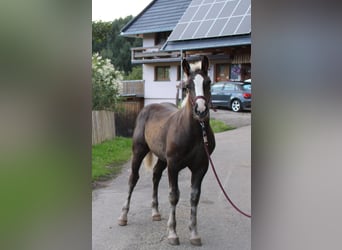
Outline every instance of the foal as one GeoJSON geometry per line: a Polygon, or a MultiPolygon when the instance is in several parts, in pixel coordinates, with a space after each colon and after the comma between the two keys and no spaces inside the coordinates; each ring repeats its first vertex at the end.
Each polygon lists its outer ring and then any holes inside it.
{"type": "Polygon", "coordinates": [[[208,168],[208,159],[205,151],[203,139],[203,131],[207,136],[209,153],[212,153],[215,147],[215,138],[209,123],[209,104],[211,96],[210,91],[210,79],[208,76],[208,59],[205,55],[202,59],[200,68],[191,68],[188,62],[184,59],[182,62],[183,69],[187,77],[186,81],[187,95],[180,110],[175,105],[167,103],[149,105],[144,108],[137,117],[136,126],[133,136],[133,155],[131,169],[131,173],[129,179],[129,190],[127,199],[123,206],[121,215],[118,220],[119,225],[123,226],[127,224],[127,214],[129,210],[131,196],[134,188],[139,178],[139,169],[144,158],[149,156],[153,153],[158,159],[153,169],[152,219],[155,221],[161,220],[161,216],[158,209],[158,186],[164,169],[167,168],[169,184],[169,201],[171,205],[171,209],[167,225],[168,227],[168,240],[171,245],[179,245],[179,239],[176,232],[176,206],[179,200],[180,193],[178,186],[178,172],[187,166],[191,172],[191,195],[190,199],[191,207],[190,222],[189,226],[190,232],[190,242],[194,245],[201,245],[201,239],[197,231],[197,208],[200,197],[202,180],[206,173],[208,168]],[[205,131],[202,130],[202,124],[204,128],[205,131]]]}

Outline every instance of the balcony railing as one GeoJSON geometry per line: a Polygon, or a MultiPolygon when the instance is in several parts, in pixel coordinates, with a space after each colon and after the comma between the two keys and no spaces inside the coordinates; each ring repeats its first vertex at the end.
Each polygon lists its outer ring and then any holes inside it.
{"type": "Polygon", "coordinates": [[[123,96],[129,96],[144,97],[144,80],[124,80],[126,81],[122,81],[122,85],[120,89],[120,95],[123,96]]]}
{"type": "Polygon", "coordinates": [[[164,51],[160,50],[160,47],[138,47],[134,48],[131,48],[131,61],[133,64],[142,63],[167,62],[178,61],[180,61],[181,56],[181,52],[179,51],[164,51]]]}

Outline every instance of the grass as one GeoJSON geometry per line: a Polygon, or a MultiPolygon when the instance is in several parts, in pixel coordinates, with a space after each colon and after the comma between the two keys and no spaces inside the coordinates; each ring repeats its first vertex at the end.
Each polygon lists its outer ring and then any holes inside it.
{"type": "Polygon", "coordinates": [[[93,181],[104,179],[115,176],[121,171],[121,167],[123,163],[127,162],[130,158],[132,153],[132,138],[116,137],[115,139],[103,142],[103,143],[92,146],[92,177],[93,181]]]}
{"type": "Polygon", "coordinates": [[[214,132],[215,133],[223,132],[226,131],[230,130],[235,129],[235,127],[228,125],[223,122],[219,120],[214,119],[210,119],[210,125],[214,132]]]}

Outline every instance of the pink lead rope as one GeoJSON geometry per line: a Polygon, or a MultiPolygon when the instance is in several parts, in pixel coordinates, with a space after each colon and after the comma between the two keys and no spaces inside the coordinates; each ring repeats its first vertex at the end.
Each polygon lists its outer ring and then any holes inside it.
{"type": "Polygon", "coordinates": [[[205,129],[204,122],[200,122],[200,124],[202,128],[204,144],[204,146],[206,153],[211,165],[213,171],[217,181],[221,189],[229,203],[240,213],[245,216],[249,218],[251,218],[251,215],[248,214],[239,209],[232,201],[229,197],[224,188],[216,172],[214,165],[210,156],[208,148],[208,144],[207,135],[205,129]]]}

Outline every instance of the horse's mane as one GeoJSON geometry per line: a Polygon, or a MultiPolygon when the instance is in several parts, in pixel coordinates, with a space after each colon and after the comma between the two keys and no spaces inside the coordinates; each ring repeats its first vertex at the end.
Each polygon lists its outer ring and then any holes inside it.
{"type": "Polygon", "coordinates": [[[183,100],[181,104],[181,108],[185,107],[188,101],[189,95],[189,93],[187,93],[185,98],[183,100]]]}

